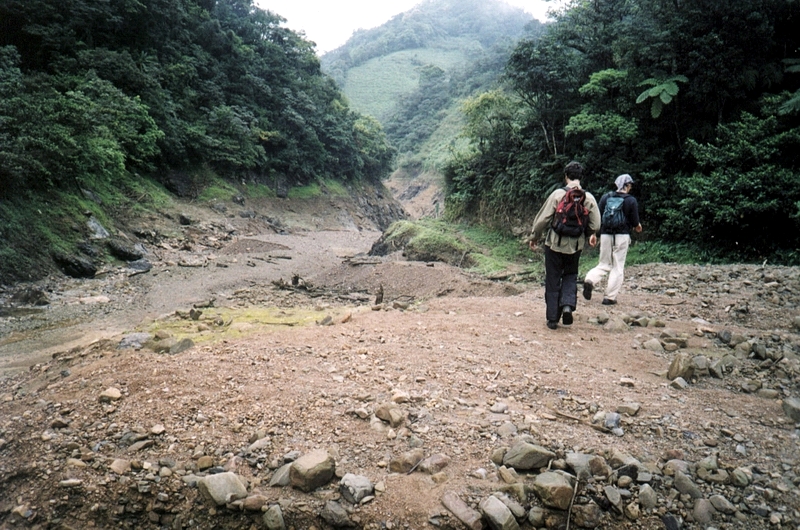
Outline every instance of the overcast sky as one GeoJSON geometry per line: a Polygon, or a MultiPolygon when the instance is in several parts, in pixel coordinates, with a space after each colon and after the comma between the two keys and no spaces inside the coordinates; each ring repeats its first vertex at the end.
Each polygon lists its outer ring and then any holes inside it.
{"type": "MultiPolygon", "coordinates": [[[[292,30],[304,32],[307,39],[316,43],[318,55],[330,51],[344,44],[356,29],[368,29],[382,25],[395,15],[407,11],[422,1],[420,0],[257,0],[256,4],[263,9],[275,12],[287,20],[286,26],[292,30]]],[[[556,4],[547,0],[504,0],[509,4],[522,8],[544,22],[549,7],[556,4]]]]}

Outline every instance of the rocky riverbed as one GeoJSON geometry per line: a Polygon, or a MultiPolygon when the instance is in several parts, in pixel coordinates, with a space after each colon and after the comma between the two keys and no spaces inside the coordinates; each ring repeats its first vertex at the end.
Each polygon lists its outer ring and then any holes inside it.
{"type": "Polygon", "coordinates": [[[293,226],[285,209],[282,226],[229,212],[164,236],[150,253],[151,271],[136,274],[123,265],[107,268],[96,280],[51,280],[5,289],[0,342],[0,528],[395,528],[692,528],[800,528],[800,360],[800,272],[793,268],[751,265],[707,266],[649,265],[629,268],[623,293],[614,308],[581,299],[573,326],[546,329],[541,286],[515,281],[493,282],[440,263],[405,262],[400,254],[379,258],[365,255],[381,232],[355,215],[329,217],[318,226],[293,226]]]}

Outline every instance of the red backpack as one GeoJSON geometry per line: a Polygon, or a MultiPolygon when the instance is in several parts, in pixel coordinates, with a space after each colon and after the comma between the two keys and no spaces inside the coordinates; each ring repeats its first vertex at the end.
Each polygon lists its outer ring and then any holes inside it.
{"type": "Polygon", "coordinates": [[[589,212],[585,205],[585,191],[579,188],[565,188],[566,193],[557,205],[556,210],[551,226],[554,231],[561,236],[577,237],[585,234],[588,228],[588,222],[589,212]]]}

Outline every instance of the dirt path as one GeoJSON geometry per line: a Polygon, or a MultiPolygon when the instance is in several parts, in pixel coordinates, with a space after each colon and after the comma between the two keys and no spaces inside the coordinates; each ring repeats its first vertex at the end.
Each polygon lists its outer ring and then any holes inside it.
{"type": "MultiPolygon", "coordinates": [[[[450,492],[477,511],[493,493],[514,511],[522,528],[577,526],[591,528],[793,528],[800,525],[798,428],[782,409],[783,402],[798,395],[798,338],[792,319],[799,291],[797,270],[776,268],[650,266],[630,269],[620,304],[612,309],[581,300],[573,327],[547,330],[540,286],[487,281],[443,264],[409,263],[396,256],[377,261],[363,256],[380,233],[368,227],[338,225],[336,230],[268,232],[251,223],[234,238],[217,219],[188,244],[163,244],[154,271],[136,277],[115,269],[93,282],[52,283],[51,307],[38,314],[3,319],[0,391],[0,492],[0,527],[199,528],[282,528],[263,514],[280,512],[289,528],[464,528],[442,501],[450,492]],[[324,448],[335,459],[336,477],[306,493],[297,488],[270,486],[286,463],[324,448]],[[554,508],[537,488],[540,467],[576,475],[573,452],[601,459],[577,487],[574,508],[554,508]],[[136,330],[191,338],[195,346],[173,356],[144,349],[117,349],[121,337],[136,330]],[[196,484],[225,471],[235,473],[246,484],[247,500],[218,505],[203,498],[196,484]],[[363,477],[374,487],[364,502],[353,504],[340,492],[339,481],[346,473],[363,477]],[[532,469],[512,464],[507,455],[532,446],[546,452],[545,462],[532,469]],[[665,374],[679,354],[695,361],[694,374],[684,373],[687,386],[673,385],[665,374]],[[719,378],[708,376],[708,365],[724,358],[719,378]],[[622,410],[616,435],[602,427],[622,410]],[[419,457],[436,458],[447,465],[419,464],[419,457]],[[194,305],[203,308],[196,321],[185,315],[194,305]],[[384,291],[383,304],[373,305],[379,287],[384,291]],[[281,278],[290,284],[280,288],[271,283],[281,278]],[[683,470],[692,490],[674,470],[683,470]],[[20,372],[32,360],[40,364],[20,372]]],[[[500,524],[485,512],[482,524],[500,524]]]]}

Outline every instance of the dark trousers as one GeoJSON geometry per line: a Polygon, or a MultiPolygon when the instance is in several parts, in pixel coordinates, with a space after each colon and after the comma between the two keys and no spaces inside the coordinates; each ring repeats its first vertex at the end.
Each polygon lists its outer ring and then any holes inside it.
{"type": "Polygon", "coordinates": [[[545,246],[545,287],[546,317],[548,321],[558,321],[561,313],[560,308],[564,306],[570,306],[574,311],[577,303],[577,282],[580,251],[573,254],[565,254],[554,251],[545,246]]]}

